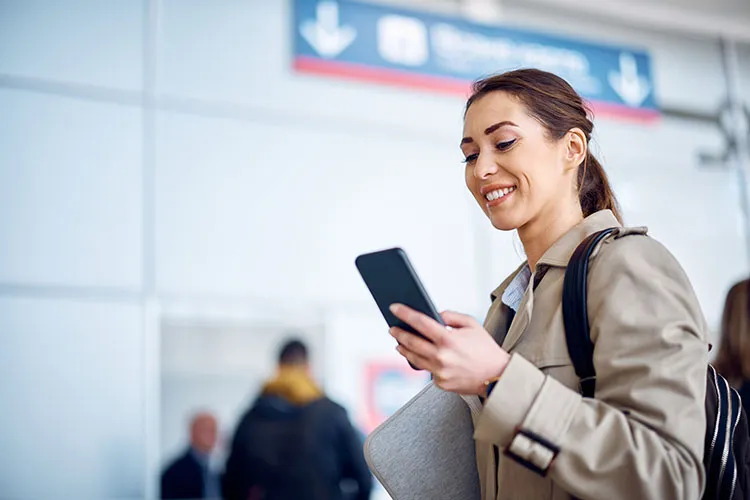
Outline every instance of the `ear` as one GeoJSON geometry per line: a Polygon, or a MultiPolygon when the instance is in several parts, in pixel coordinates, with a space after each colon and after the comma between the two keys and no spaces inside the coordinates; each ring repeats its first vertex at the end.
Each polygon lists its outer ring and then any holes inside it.
{"type": "Polygon", "coordinates": [[[585,160],[587,153],[588,145],[586,136],[580,128],[577,127],[569,130],[564,139],[565,151],[565,162],[566,170],[571,169],[577,169],[580,164],[585,160]]]}

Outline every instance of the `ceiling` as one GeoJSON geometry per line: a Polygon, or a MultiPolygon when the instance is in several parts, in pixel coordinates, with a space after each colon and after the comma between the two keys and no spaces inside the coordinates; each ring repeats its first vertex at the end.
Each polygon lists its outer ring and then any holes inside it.
{"type": "Polygon", "coordinates": [[[386,3],[408,4],[437,11],[454,12],[458,9],[468,12],[486,12],[490,14],[501,12],[504,5],[528,9],[540,6],[547,10],[594,18],[614,20],[620,23],[648,27],[666,31],[677,31],[716,38],[723,36],[741,42],[750,44],[750,0],[379,0],[386,3]]]}
{"type": "MultiPolygon", "coordinates": [[[[513,5],[527,7],[535,5],[585,16],[606,19],[620,23],[652,28],[662,31],[672,31],[715,38],[723,37],[739,42],[750,43],[750,0],[491,0],[513,5]]],[[[477,0],[462,0],[470,2],[477,0]]]]}
{"type": "MultiPolygon", "coordinates": [[[[742,18],[750,20],[750,0],[651,0],[647,1],[641,0],[636,3],[657,4],[662,4],[677,8],[689,9],[699,13],[724,16],[728,18],[742,18]]],[[[748,30],[750,30],[750,22],[748,24],[748,30]]],[[[604,0],[608,2],[614,0],[604,0]]]]}

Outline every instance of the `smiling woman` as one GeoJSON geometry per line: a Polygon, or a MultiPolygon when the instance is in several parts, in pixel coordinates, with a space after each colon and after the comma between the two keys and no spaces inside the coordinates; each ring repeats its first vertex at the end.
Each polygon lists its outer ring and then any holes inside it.
{"type": "Polygon", "coordinates": [[[708,348],[706,323],[692,288],[680,265],[664,247],[646,235],[646,228],[623,228],[617,203],[604,170],[588,149],[593,127],[582,99],[565,80],[544,71],[528,69],[501,74],[478,82],[467,103],[460,147],[465,157],[465,183],[494,227],[500,230],[517,230],[528,259],[492,293],[493,302],[483,326],[467,315],[450,312],[441,314],[447,327],[401,304],[392,305],[392,312],[424,337],[393,327],[399,352],[417,367],[431,371],[438,388],[463,395],[477,411],[472,411],[478,475],[484,500],[516,498],[698,499],[706,479],[702,465],[705,425],[704,403],[708,348]],[[609,228],[614,230],[600,242],[589,267],[587,303],[597,379],[595,398],[581,398],[579,381],[568,353],[561,307],[565,269],[576,247],[590,235],[609,228]]]}

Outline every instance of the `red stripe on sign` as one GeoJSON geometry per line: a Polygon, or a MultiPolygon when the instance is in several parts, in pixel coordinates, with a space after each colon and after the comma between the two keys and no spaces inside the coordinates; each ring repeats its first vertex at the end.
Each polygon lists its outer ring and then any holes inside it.
{"type": "MultiPolygon", "coordinates": [[[[297,56],[294,60],[293,65],[294,69],[300,72],[340,77],[354,80],[371,82],[456,95],[466,98],[470,95],[471,83],[463,80],[449,78],[415,74],[403,71],[373,67],[354,63],[324,60],[307,56],[297,56]]],[[[652,123],[660,118],[659,110],[637,108],[633,108],[623,105],[599,101],[589,101],[592,111],[598,115],[615,117],[639,123],[652,123]]]]}
{"type": "Polygon", "coordinates": [[[660,114],[658,110],[654,109],[633,108],[623,105],[600,101],[587,101],[595,116],[612,117],[643,124],[652,124],[660,119],[660,114]]]}
{"type": "Polygon", "coordinates": [[[310,57],[299,56],[294,59],[294,69],[302,72],[342,77],[351,79],[385,84],[459,95],[466,98],[470,95],[471,83],[463,80],[414,74],[397,70],[378,68],[357,64],[323,60],[310,57]]]}

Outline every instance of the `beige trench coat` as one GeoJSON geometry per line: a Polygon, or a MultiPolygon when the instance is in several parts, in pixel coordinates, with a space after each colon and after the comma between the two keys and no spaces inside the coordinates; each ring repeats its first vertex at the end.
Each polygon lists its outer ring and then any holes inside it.
{"type": "Polygon", "coordinates": [[[479,476],[484,500],[515,499],[569,499],[571,495],[584,499],[699,499],[705,482],[702,464],[705,424],[704,406],[705,380],[708,359],[707,326],[689,280],[673,256],[663,246],[646,235],[646,228],[620,228],[600,245],[589,264],[588,307],[597,376],[595,399],[582,399],[566,345],[561,306],[562,286],[566,264],[575,248],[588,234],[619,224],[609,210],[592,214],[561,238],[541,258],[509,331],[504,335],[507,309],[499,299],[515,273],[493,292],[493,302],[484,325],[511,355],[509,363],[484,406],[475,397],[474,432],[479,476]],[[537,473],[519,463],[520,458],[541,470],[537,473]]]}

